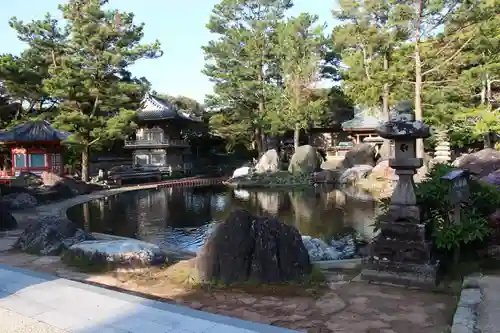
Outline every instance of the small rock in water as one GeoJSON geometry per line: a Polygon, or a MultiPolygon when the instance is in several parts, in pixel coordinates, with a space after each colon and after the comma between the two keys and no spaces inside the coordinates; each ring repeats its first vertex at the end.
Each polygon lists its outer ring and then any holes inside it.
{"type": "Polygon", "coordinates": [[[309,236],[302,236],[302,239],[312,261],[331,260],[335,260],[340,258],[341,253],[337,251],[332,247],[328,246],[328,244],[322,240],[317,238],[313,238],[309,236]]]}

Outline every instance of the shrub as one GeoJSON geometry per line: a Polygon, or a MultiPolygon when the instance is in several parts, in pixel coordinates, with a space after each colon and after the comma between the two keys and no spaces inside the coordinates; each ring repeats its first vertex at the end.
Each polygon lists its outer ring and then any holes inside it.
{"type": "Polygon", "coordinates": [[[442,164],[438,164],[428,172],[426,179],[416,186],[416,191],[417,201],[421,208],[424,221],[431,224],[433,237],[437,248],[445,250],[452,250],[477,241],[483,241],[490,233],[490,229],[488,225],[488,216],[493,213],[500,204],[500,192],[494,187],[484,182],[474,179],[469,179],[470,193],[470,203],[462,209],[461,224],[454,224],[449,221],[448,215],[451,208],[449,200],[449,181],[440,179],[454,168],[450,165],[442,164]]]}

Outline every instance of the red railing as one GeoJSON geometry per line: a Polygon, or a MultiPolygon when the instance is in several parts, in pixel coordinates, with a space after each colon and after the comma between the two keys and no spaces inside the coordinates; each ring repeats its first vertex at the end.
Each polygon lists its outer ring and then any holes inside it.
{"type": "Polygon", "coordinates": [[[143,185],[144,186],[156,185],[157,188],[174,187],[200,187],[217,185],[221,184],[228,179],[228,177],[206,178],[198,178],[194,177],[192,178],[188,178],[172,180],[168,180],[152,183],[139,184],[139,186],[143,185]]]}

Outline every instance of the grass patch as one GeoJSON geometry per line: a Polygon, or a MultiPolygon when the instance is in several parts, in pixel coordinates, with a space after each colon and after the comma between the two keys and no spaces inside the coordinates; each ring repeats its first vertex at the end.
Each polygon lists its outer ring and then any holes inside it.
{"type": "Polygon", "coordinates": [[[105,262],[105,261],[90,259],[86,256],[76,254],[70,251],[64,251],[62,254],[61,259],[63,263],[71,267],[78,269],[78,271],[85,273],[103,273],[112,270],[112,267],[105,262]]]}
{"type": "Polygon", "coordinates": [[[313,265],[311,274],[301,281],[293,281],[282,283],[275,283],[264,284],[254,281],[249,281],[242,283],[226,284],[222,282],[216,282],[196,285],[196,287],[210,292],[219,291],[223,291],[244,292],[250,294],[272,296],[281,296],[285,297],[302,296],[313,296],[321,294],[321,292],[327,288],[325,275],[319,267],[313,265]]]}
{"type": "Polygon", "coordinates": [[[253,175],[238,177],[227,182],[228,185],[239,188],[274,188],[291,187],[310,186],[312,183],[311,175],[307,174],[293,174],[286,171],[276,171],[278,172],[271,173],[271,172],[259,174],[254,173],[253,175]]]}

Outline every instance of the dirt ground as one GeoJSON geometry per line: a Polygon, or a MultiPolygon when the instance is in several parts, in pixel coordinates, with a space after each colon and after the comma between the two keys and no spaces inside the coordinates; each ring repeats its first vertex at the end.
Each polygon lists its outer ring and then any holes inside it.
{"type": "Polygon", "coordinates": [[[214,288],[210,289],[189,287],[172,279],[172,266],[166,269],[153,269],[141,272],[127,273],[87,274],[76,272],[63,264],[58,257],[42,257],[5,250],[0,237],[0,263],[50,273],[61,277],[127,291],[147,297],[190,307],[199,310],[312,333],[324,333],[328,332],[343,333],[439,333],[448,331],[457,298],[449,294],[418,291],[351,281],[329,282],[326,286],[307,289],[294,286],[283,287],[255,286],[251,288],[214,288]]]}

